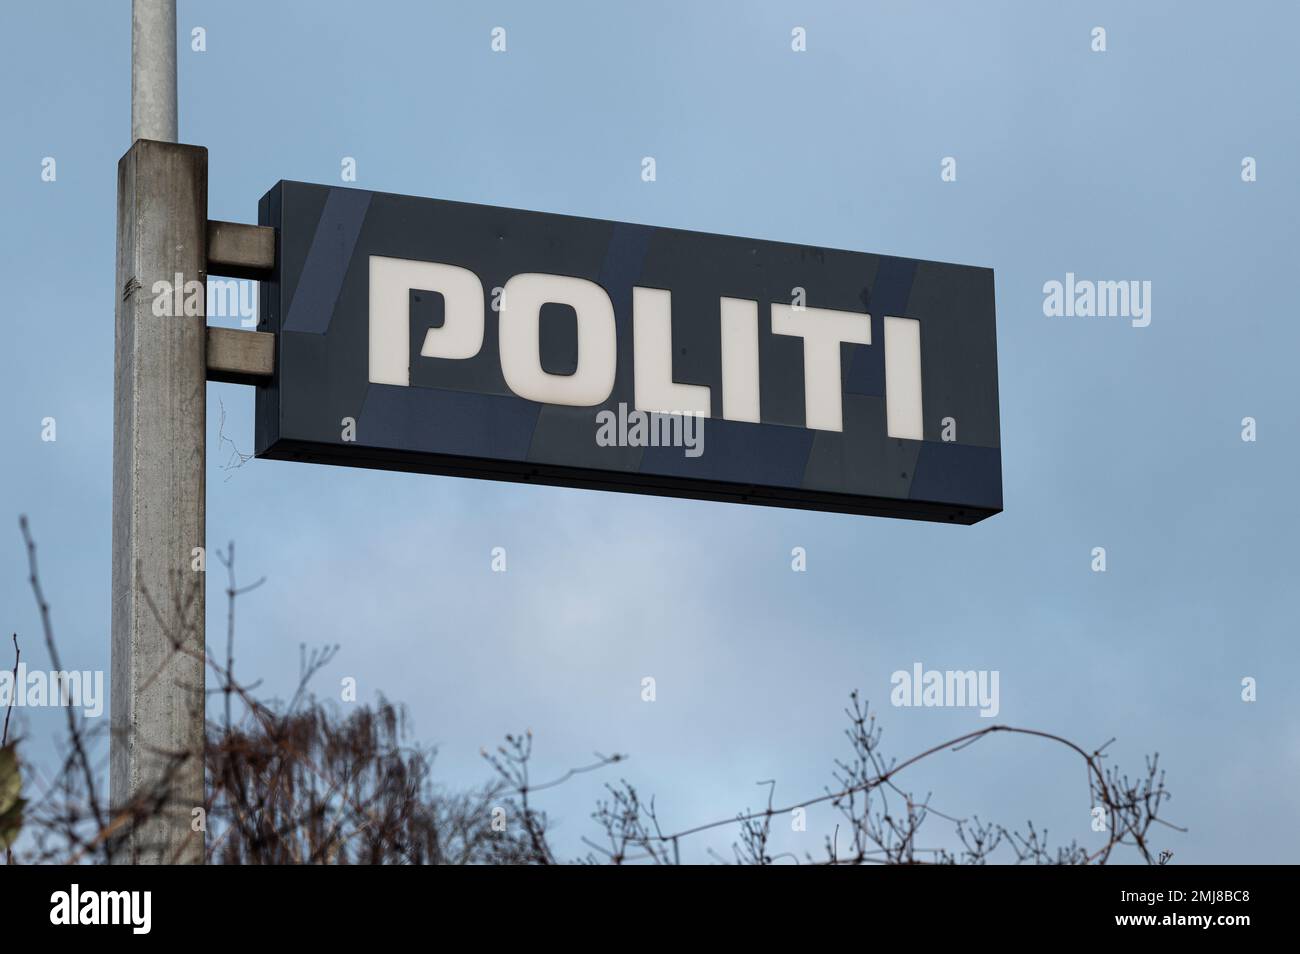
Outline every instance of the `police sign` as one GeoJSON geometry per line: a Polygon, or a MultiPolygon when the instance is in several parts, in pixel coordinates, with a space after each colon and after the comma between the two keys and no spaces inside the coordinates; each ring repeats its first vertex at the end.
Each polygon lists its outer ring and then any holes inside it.
{"type": "Polygon", "coordinates": [[[261,329],[276,333],[276,374],[257,393],[256,453],[264,457],[911,518],[973,523],[1002,509],[993,275],[988,269],[283,181],[262,198],[259,221],[276,229],[275,273],[262,284],[261,329]]]}

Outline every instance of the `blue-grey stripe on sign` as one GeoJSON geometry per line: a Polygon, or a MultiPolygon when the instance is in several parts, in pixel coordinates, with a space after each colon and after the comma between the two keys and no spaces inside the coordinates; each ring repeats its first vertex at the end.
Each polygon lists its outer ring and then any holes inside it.
{"type": "Polygon", "coordinates": [[[687,457],[684,448],[679,446],[646,447],[639,468],[640,472],[670,475],[734,483],[779,486],[800,486],[816,433],[809,429],[774,425],[733,422],[717,418],[706,418],[695,423],[702,433],[702,453],[698,458],[687,457]]]}
{"type": "Polygon", "coordinates": [[[616,323],[622,325],[620,320],[629,316],[631,311],[632,287],[639,278],[643,267],[653,230],[649,227],[615,222],[611,231],[607,250],[597,282],[609,293],[616,312],[616,323]]]}
{"type": "Polygon", "coordinates": [[[926,441],[921,443],[921,448],[909,492],[910,499],[943,502],[954,502],[1000,510],[1003,504],[1000,449],[957,444],[926,441]]]}
{"type": "Polygon", "coordinates": [[[371,192],[351,189],[331,189],[318,224],[282,329],[323,335],[327,330],[371,200],[371,192]]]}
{"type": "Polygon", "coordinates": [[[916,261],[882,255],[870,292],[867,309],[871,317],[871,334],[874,347],[854,349],[851,366],[844,383],[844,392],[872,396],[883,396],[885,387],[884,374],[883,319],[886,315],[905,316],[907,303],[915,276],[916,261]]]}
{"type": "Polygon", "coordinates": [[[525,459],[542,405],[499,395],[476,394],[433,388],[418,388],[370,384],[359,416],[358,430],[368,445],[382,448],[409,449],[472,457],[525,459]]]}

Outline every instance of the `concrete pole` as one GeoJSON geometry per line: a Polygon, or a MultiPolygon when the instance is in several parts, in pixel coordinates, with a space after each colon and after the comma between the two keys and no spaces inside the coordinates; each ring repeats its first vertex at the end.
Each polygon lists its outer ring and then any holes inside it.
{"type": "Polygon", "coordinates": [[[135,141],[118,165],[113,491],[110,800],[115,809],[137,806],[141,817],[126,826],[114,846],[114,862],[202,863],[204,834],[192,831],[193,809],[204,807],[205,601],[205,519],[207,150],[176,143],[175,0],[133,0],[132,124],[135,141]]]}

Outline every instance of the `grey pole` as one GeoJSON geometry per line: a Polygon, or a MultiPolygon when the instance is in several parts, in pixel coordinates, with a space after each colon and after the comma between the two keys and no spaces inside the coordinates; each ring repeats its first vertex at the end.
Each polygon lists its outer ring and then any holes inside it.
{"type": "Polygon", "coordinates": [[[110,802],[133,813],[114,837],[114,862],[202,863],[204,838],[194,810],[204,808],[204,589],[206,373],[207,150],[177,143],[175,0],[133,0],[132,146],[119,162],[118,179],[113,473],[110,802]]]}
{"type": "Polygon", "coordinates": [[[176,11],[175,0],[132,0],[132,141],[147,139],[170,142],[178,142],[176,11]]]}

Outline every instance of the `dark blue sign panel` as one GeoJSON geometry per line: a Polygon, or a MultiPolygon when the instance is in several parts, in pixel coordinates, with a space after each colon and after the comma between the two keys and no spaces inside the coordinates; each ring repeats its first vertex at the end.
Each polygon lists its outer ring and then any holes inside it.
{"type": "Polygon", "coordinates": [[[989,269],[283,181],[260,202],[259,222],[276,228],[276,272],[262,287],[260,329],[276,333],[276,375],[257,392],[256,453],[262,457],[972,524],[1002,509],[993,271],[989,269]]]}

